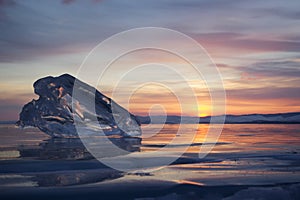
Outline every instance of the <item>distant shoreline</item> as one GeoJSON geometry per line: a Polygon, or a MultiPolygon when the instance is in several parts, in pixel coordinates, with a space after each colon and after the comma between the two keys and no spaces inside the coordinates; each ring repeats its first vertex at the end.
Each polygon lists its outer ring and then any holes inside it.
{"type": "Polygon", "coordinates": [[[166,116],[136,116],[141,124],[148,124],[152,121],[153,124],[180,124],[181,122],[184,124],[209,124],[212,118],[214,120],[213,124],[227,124],[300,124],[300,112],[292,112],[288,113],[266,114],[255,114],[237,115],[233,115],[229,114],[225,116],[224,115],[214,116],[201,117],[183,116],[172,115],[166,116]]]}
{"type": "MultiPolygon", "coordinates": [[[[300,112],[290,112],[286,113],[266,114],[255,114],[235,115],[229,114],[225,116],[225,120],[224,124],[300,124],[300,112]]],[[[212,117],[217,121],[219,120],[221,122],[215,122],[211,124],[223,124],[222,122],[225,115],[215,116],[208,116],[204,117],[171,115],[165,116],[156,115],[154,116],[140,116],[136,115],[136,117],[140,122],[142,124],[150,124],[152,118],[152,124],[181,124],[179,123],[186,124],[197,124],[197,122],[200,124],[209,124],[212,117]],[[183,118],[184,122],[181,122],[183,118]]],[[[0,121],[0,124],[15,124],[17,120],[6,120],[4,121],[0,121]]]]}

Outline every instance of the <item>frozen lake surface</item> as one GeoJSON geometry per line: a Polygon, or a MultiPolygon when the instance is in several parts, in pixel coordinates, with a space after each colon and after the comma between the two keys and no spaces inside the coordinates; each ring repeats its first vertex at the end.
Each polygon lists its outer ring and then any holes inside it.
{"type": "MultiPolygon", "coordinates": [[[[201,145],[205,145],[204,141],[209,125],[203,124],[199,125],[191,144],[183,142],[169,144],[176,137],[182,137],[185,142],[184,136],[177,133],[179,125],[160,125],[142,126],[143,134],[142,141],[135,139],[109,138],[113,143],[131,155],[143,156],[144,154],[166,148],[169,153],[159,158],[151,158],[155,164],[155,159],[165,159],[187,148],[183,155],[171,164],[153,171],[141,170],[122,172],[108,167],[101,163],[90,154],[81,143],[80,139],[73,138],[65,139],[52,139],[35,128],[19,129],[12,125],[0,125],[0,186],[1,196],[8,198],[19,198],[27,196],[34,198],[63,198],[80,199],[84,198],[107,199],[141,199],[145,198],[172,199],[243,199],[247,198],[258,199],[300,199],[300,124],[227,124],[213,149],[205,158],[199,159],[198,155],[201,145]]],[[[193,125],[184,124],[183,128],[187,135],[195,130],[193,125]]],[[[104,153],[100,156],[106,157],[107,144],[101,144],[104,153]]],[[[94,145],[99,147],[99,142],[94,145]]]]}

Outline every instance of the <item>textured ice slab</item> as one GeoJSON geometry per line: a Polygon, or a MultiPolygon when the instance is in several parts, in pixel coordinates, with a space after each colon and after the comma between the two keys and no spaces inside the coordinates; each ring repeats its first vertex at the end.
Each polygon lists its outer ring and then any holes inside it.
{"type": "Polygon", "coordinates": [[[141,135],[140,123],[136,119],[136,117],[108,97],[104,95],[93,87],[83,82],[68,74],[63,74],[62,76],[56,77],[49,76],[38,80],[34,83],[34,92],[40,97],[36,100],[34,99],[25,105],[20,113],[17,125],[21,127],[30,126],[38,127],[42,131],[51,136],[56,137],[74,137],[78,136],[77,130],[75,126],[75,122],[79,126],[85,130],[94,134],[101,133],[109,135],[117,135],[135,137],[141,135]],[[76,91],[80,99],[74,99],[73,92],[74,85],[76,90],[76,91]]]}

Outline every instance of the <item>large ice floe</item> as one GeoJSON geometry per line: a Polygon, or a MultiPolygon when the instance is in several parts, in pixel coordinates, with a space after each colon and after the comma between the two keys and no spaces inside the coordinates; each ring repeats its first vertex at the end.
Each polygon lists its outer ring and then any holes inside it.
{"type": "Polygon", "coordinates": [[[100,92],[93,87],[83,82],[68,74],[64,74],[57,77],[50,76],[39,79],[34,84],[34,92],[40,97],[36,100],[34,99],[25,105],[24,106],[19,116],[18,126],[23,127],[29,126],[38,127],[40,130],[53,137],[78,137],[78,127],[88,133],[92,134],[103,133],[106,135],[115,135],[127,137],[137,137],[141,135],[141,131],[140,124],[134,115],[129,112],[111,99],[100,92]],[[77,95],[73,95],[74,91],[76,91],[77,95]],[[75,97],[81,97],[78,99],[75,97]]]}

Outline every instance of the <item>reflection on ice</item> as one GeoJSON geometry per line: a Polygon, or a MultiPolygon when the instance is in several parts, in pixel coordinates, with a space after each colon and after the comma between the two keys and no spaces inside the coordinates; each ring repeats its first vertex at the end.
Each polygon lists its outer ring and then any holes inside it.
{"type": "Polygon", "coordinates": [[[53,160],[58,159],[88,159],[93,157],[90,154],[81,143],[80,139],[76,138],[52,138],[42,142],[37,146],[21,146],[18,148],[21,157],[28,157],[40,159],[49,159],[53,160]]]}
{"type": "MultiPolygon", "coordinates": [[[[40,159],[48,159],[52,160],[65,159],[69,160],[76,159],[74,160],[83,159],[92,159],[93,157],[89,152],[82,142],[79,138],[52,138],[43,141],[37,146],[18,146],[18,150],[20,154],[20,157],[28,157],[40,159]]],[[[109,138],[112,144],[128,152],[140,151],[141,139],[139,138],[130,138],[116,137],[114,138],[109,138]]],[[[105,150],[107,144],[102,143],[96,143],[95,145],[99,146],[99,149],[105,150]]],[[[90,139],[93,141],[93,138],[90,139]]]]}
{"type": "Polygon", "coordinates": [[[18,158],[20,155],[19,151],[15,150],[2,150],[4,151],[0,151],[0,159],[5,159],[18,158]]]}
{"type": "MultiPolygon", "coordinates": [[[[123,176],[122,172],[110,168],[100,163],[92,156],[79,138],[52,138],[42,141],[37,145],[33,144],[29,145],[20,145],[17,147],[10,147],[12,150],[0,151],[6,157],[10,156],[8,160],[2,160],[0,174],[8,174],[5,176],[0,176],[0,187],[10,187],[19,186],[23,187],[28,186],[40,186],[44,187],[53,186],[61,186],[76,185],[100,182],[111,179],[115,179],[123,176]],[[18,157],[20,159],[14,159],[18,157]]],[[[141,138],[111,137],[109,140],[112,144],[128,153],[138,151],[140,151],[141,142],[141,138]]],[[[95,143],[101,147],[98,149],[104,152],[108,144],[100,143],[95,143]]],[[[95,141],[96,140],[90,137],[91,141],[95,141]]]]}
{"type": "Polygon", "coordinates": [[[123,173],[112,169],[102,169],[100,170],[95,170],[75,171],[56,173],[41,173],[36,175],[33,179],[33,180],[37,182],[37,185],[42,187],[51,186],[61,186],[76,185],[92,183],[99,182],[106,180],[118,178],[123,176],[123,173]]]}

